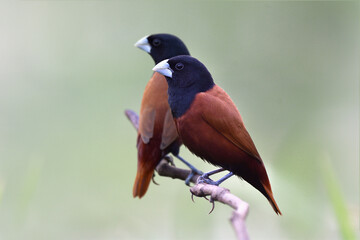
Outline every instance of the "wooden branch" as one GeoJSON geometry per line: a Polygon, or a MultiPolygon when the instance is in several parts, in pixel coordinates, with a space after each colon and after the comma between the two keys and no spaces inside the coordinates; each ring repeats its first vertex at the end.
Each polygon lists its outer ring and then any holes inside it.
{"type": "Polygon", "coordinates": [[[136,130],[137,131],[138,131],[139,123],[139,117],[134,111],[130,110],[125,110],[125,114],[136,130]]]}
{"type": "MultiPolygon", "coordinates": [[[[157,173],[161,176],[168,177],[175,179],[179,179],[180,180],[185,181],[191,172],[190,170],[182,169],[176,167],[169,164],[169,161],[162,159],[156,168],[157,173]]],[[[201,176],[196,174],[195,174],[189,181],[195,184],[197,183],[198,176],[199,177],[201,176]]]]}
{"type": "Polygon", "coordinates": [[[246,218],[248,213],[249,207],[248,203],[247,203],[236,196],[230,193],[228,189],[213,185],[200,183],[190,188],[190,192],[196,196],[203,197],[210,196],[210,202],[218,201],[231,207],[234,209],[233,214],[230,220],[235,231],[238,240],[247,240],[249,239],[245,223],[246,218]]]}
{"type": "MultiPolygon", "coordinates": [[[[230,193],[228,189],[213,185],[201,183],[198,183],[198,179],[201,175],[194,175],[190,181],[195,184],[195,185],[190,188],[190,192],[194,195],[198,197],[205,197],[210,196],[209,201],[214,204],[215,200],[229,206],[234,209],[232,216],[230,220],[232,225],[234,229],[238,240],[247,240],[249,239],[246,227],[245,222],[249,209],[249,205],[247,203],[236,196],[230,193]]],[[[182,169],[170,165],[171,159],[166,160],[162,159],[156,168],[157,173],[161,176],[168,177],[175,179],[179,179],[185,181],[191,172],[190,170],[182,169]]],[[[138,131],[139,117],[134,111],[130,110],[126,110],[125,114],[128,118],[136,130],[138,131]]],[[[213,209],[209,212],[211,213],[213,209]]]]}

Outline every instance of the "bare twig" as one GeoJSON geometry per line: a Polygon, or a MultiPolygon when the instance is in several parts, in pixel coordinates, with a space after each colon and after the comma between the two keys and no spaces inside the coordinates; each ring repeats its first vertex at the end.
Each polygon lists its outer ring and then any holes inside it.
{"type": "Polygon", "coordinates": [[[135,129],[138,130],[139,122],[139,116],[134,111],[130,110],[125,110],[125,114],[129,120],[132,124],[135,129]]]}
{"type": "Polygon", "coordinates": [[[235,231],[236,235],[239,240],[245,240],[249,239],[245,223],[246,217],[248,213],[249,207],[248,203],[247,203],[236,196],[230,193],[228,189],[213,185],[200,183],[190,188],[190,192],[196,196],[201,197],[211,196],[210,198],[210,202],[217,201],[227,205],[234,209],[233,214],[230,220],[232,224],[235,231]]]}
{"type": "MultiPolygon", "coordinates": [[[[169,177],[173,178],[174,179],[179,179],[183,181],[185,181],[191,172],[190,170],[183,169],[175,167],[170,165],[168,161],[163,159],[163,161],[162,159],[158,165],[157,164],[156,170],[160,176],[169,177]]],[[[195,184],[197,183],[197,180],[200,175],[195,174],[189,181],[195,184]]]]}
{"type": "MultiPolygon", "coordinates": [[[[248,203],[247,203],[236,196],[230,193],[228,189],[213,185],[201,183],[197,183],[198,179],[201,176],[195,174],[190,181],[196,185],[190,188],[190,192],[194,195],[198,197],[203,197],[207,199],[207,196],[210,196],[209,202],[214,204],[214,200],[220,202],[233,208],[234,209],[233,214],[230,220],[235,231],[238,240],[247,240],[249,239],[245,223],[246,217],[248,213],[249,207],[248,203]]],[[[162,159],[156,168],[156,170],[160,176],[169,177],[175,179],[179,179],[185,181],[191,172],[190,170],[182,169],[170,165],[168,160],[162,159]]],[[[139,117],[134,111],[130,110],[126,110],[125,113],[128,118],[137,131],[138,128],[139,117]]],[[[211,213],[213,209],[209,212],[211,213]]]]}

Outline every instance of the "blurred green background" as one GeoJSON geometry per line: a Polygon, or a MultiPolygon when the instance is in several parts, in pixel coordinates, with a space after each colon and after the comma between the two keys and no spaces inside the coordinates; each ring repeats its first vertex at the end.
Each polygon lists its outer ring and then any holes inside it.
{"type": "MultiPolygon", "coordinates": [[[[151,185],[147,194],[140,200],[132,198],[132,187],[136,170],[136,133],[124,115],[124,110],[129,108],[138,111],[144,87],[152,73],[153,62],[147,54],[132,46],[139,38],[152,33],[172,33],[183,39],[193,56],[198,58],[208,67],[216,82],[227,91],[238,107],[267,168],[275,197],[284,216],[276,216],[265,198],[245,182],[233,177],[223,185],[250,204],[250,212],[247,220],[248,232],[253,239],[355,239],[359,232],[359,2],[327,2],[141,1],[12,1],[0,3],[0,239],[235,239],[234,234],[228,220],[231,214],[229,207],[218,204],[212,214],[208,215],[211,205],[203,199],[196,199],[192,204],[188,188],[181,181],[157,177],[160,186],[151,185]]],[[[182,147],[181,154],[203,170],[215,169],[198,159],[182,147]]]]}

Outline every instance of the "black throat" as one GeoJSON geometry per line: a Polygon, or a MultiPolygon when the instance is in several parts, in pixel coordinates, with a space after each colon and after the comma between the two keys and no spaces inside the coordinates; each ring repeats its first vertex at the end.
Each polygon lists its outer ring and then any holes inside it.
{"type": "Polygon", "coordinates": [[[169,85],[168,92],[168,101],[174,118],[178,118],[185,114],[190,107],[194,100],[197,94],[201,92],[205,92],[213,88],[216,85],[213,83],[206,86],[200,90],[191,86],[182,88],[174,86],[174,81],[172,81],[172,79],[167,77],[168,85],[169,85]]]}

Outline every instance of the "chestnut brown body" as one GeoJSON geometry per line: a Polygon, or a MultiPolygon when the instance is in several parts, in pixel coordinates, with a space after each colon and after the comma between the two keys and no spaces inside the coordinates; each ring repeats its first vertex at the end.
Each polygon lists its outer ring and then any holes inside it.
{"type": "Polygon", "coordinates": [[[188,110],[181,116],[175,119],[177,130],[184,145],[192,152],[206,161],[214,165],[219,166],[234,173],[236,175],[242,178],[257,189],[268,199],[274,210],[277,214],[281,214],[273,196],[270,183],[262,160],[250,136],[245,127],[239,112],[234,104],[226,92],[215,84],[211,89],[204,92],[197,93],[188,110]]]}

